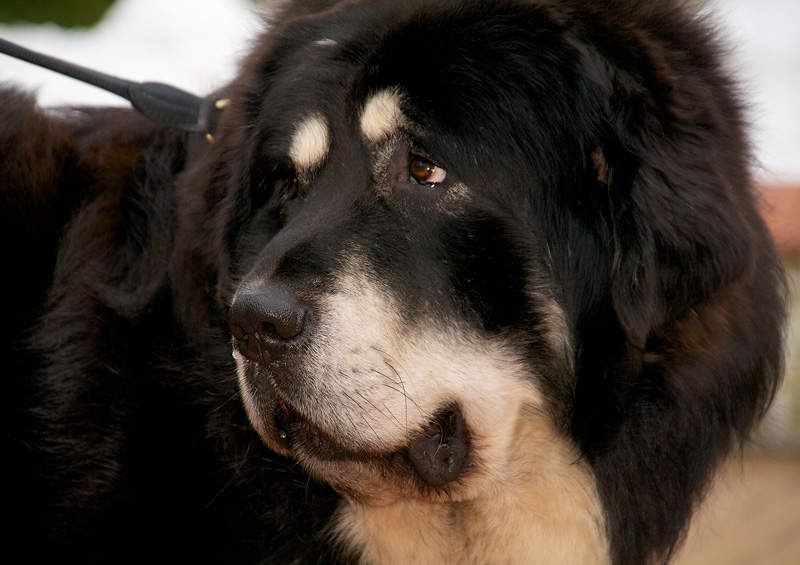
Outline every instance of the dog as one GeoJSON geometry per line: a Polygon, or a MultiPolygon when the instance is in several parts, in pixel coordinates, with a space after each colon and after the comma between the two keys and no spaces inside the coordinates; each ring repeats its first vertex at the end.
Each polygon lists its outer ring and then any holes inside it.
{"type": "Polygon", "coordinates": [[[213,139],[163,126],[122,108],[40,109],[29,95],[6,85],[0,98],[0,181],[7,304],[3,329],[6,514],[12,525],[10,546],[37,562],[425,563],[661,563],[670,560],[720,461],[745,440],[770,403],[781,376],[785,296],[782,269],[757,207],[741,100],[720,59],[721,46],[702,19],[677,2],[555,0],[313,1],[277,7],[234,80],[214,94],[225,101],[213,139]]]}

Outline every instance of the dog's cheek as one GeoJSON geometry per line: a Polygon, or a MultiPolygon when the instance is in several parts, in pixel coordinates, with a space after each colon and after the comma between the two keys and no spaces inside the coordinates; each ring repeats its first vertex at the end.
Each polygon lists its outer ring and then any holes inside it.
{"type": "Polygon", "coordinates": [[[351,265],[334,285],[337,290],[327,298],[320,327],[303,362],[307,373],[313,376],[306,408],[323,407],[314,414],[322,424],[367,448],[383,450],[402,446],[428,423],[436,412],[452,402],[458,404],[471,427],[486,436],[502,435],[505,427],[511,425],[509,416],[522,401],[539,405],[541,401],[522,356],[504,340],[480,335],[464,323],[439,320],[424,314],[411,326],[406,324],[392,293],[378,284],[361,265],[356,269],[351,265]]]}
{"type": "Polygon", "coordinates": [[[525,266],[531,253],[525,250],[527,244],[518,237],[512,237],[509,228],[504,221],[487,214],[475,213],[446,223],[438,232],[447,256],[449,284],[477,315],[483,330],[491,333],[511,327],[519,327],[526,317],[528,274],[525,266]]]}

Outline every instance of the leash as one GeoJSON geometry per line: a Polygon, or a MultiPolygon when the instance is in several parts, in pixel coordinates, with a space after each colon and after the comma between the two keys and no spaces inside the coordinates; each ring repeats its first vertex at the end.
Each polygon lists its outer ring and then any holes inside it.
{"type": "Polygon", "coordinates": [[[148,82],[140,83],[119,78],[34,51],[0,38],[0,52],[10,56],[95,86],[119,96],[129,101],[134,109],[153,121],[189,132],[197,132],[204,133],[207,140],[211,143],[220,112],[229,105],[229,99],[202,98],[167,84],[156,82],[148,82]]]}

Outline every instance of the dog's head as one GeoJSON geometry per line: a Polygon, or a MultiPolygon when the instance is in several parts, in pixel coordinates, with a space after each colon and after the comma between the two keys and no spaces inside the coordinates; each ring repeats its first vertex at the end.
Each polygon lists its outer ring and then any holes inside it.
{"type": "Polygon", "coordinates": [[[205,265],[229,322],[242,397],[253,425],[272,450],[297,458],[311,473],[358,500],[460,500],[491,493],[553,457],[547,446],[559,444],[564,466],[583,459],[604,502],[611,538],[635,523],[631,545],[661,549],[675,538],[711,467],[736,433],[744,434],[770,397],[780,368],[780,274],[751,193],[737,105],[699,24],[671,8],[648,11],[524,2],[345,2],[279,20],[244,64],[209,157],[184,178],[184,223],[195,248],[182,256],[205,265]],[[633,477],[651,474],[661,483],[647,487],[633,477]],[[657,510],[673,504],[673,518],[657,510]],[[197,183],[208,187],[199,201],[197,183]]]}
{"type": "MultiPolygon", "coordinates": [[[[502,478],[523,412],[546,419],[540,381],[571,374],[572,337],[538,222],[536,186],[561,182],[549,154],[533,155],[537,148],[560,147],[575,140],[545,139],[559,128],[547,113],[548,87],[531,84],[527,69],[497,63],[515,55],[505,42],[493,46],[484,18],[495,18],[525,42],[527,30],[510,27],[515,11],[476,10],[454,23],[448,10],[389,15],[377,7],[358,11],[370,21],[365,27],[335,26],[330,15],[303,18],[273,32],[277,44],[259,64],[259,72],[270,71],[269,79],[256,81],[245,95],[253,110],[242,182],[264,201],[233,247],[238,281],[229,312],[241,387],[253,425],[274,450],[295,456],[317,475],[355,496],[462,496],[479,477],[502,478]],[[380,34],[363,32],[396,24],[380,34]]],[[[560,73],[554,63],[544,73],[560,73]]]]}

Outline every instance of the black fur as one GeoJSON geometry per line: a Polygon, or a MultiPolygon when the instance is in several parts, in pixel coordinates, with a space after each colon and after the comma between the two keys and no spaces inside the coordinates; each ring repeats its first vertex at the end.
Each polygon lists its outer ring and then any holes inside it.
{"type": "Polygon", "coordinates": [[[344,243],[357,243],[415,323],[422,303],[444,317],[460,318],[489,335],[508,334],[525,346],[556,426],[575,442],[594,474],[604,509],[613,562],[627,565],[668,560],[718,463],[746,436],[768,406],[781,374],[784,303],[782,271],[756,206],[739,96],[720,64],[720,47],[705,25],[674,2],[468,2],[408,0],[404,2],[318,2],[283,8],[223,94],[231,99],[214,142],[157,126],[123,109],[43,110],[13,88],[0,92],[0,212],[8,301],[2,326],[4,468],[11,546],[37,561],[124,562],[158,561],[324,563],[356,557],[336,550],[323,532],[340,496],[291,460],[270,453],[251,429],[239,398],[226,315],[237,283],[254,271],[300,285],[329,279],[338,267],[334,257],[344,243]],[[410,117],[425,128],[421,148],[477,193],[461,214],[446,218],[433,215],[437,196],[397,190],[391,199],[369,198],[369,160],[356,133],[359,107],[370,92],[398,84],[408,96],[410,117]],[[330,117],[336,151],[308,194],[286,194],[292,172],[285,153],[294,124],[312,110],[330,117]],[[543,298],[553,298],[565,311],[574,350],[559,357],[544,345],[543,298]],[[322,36],[336,38],[338,47],[323,52],[311,45],[322,36]]]}

